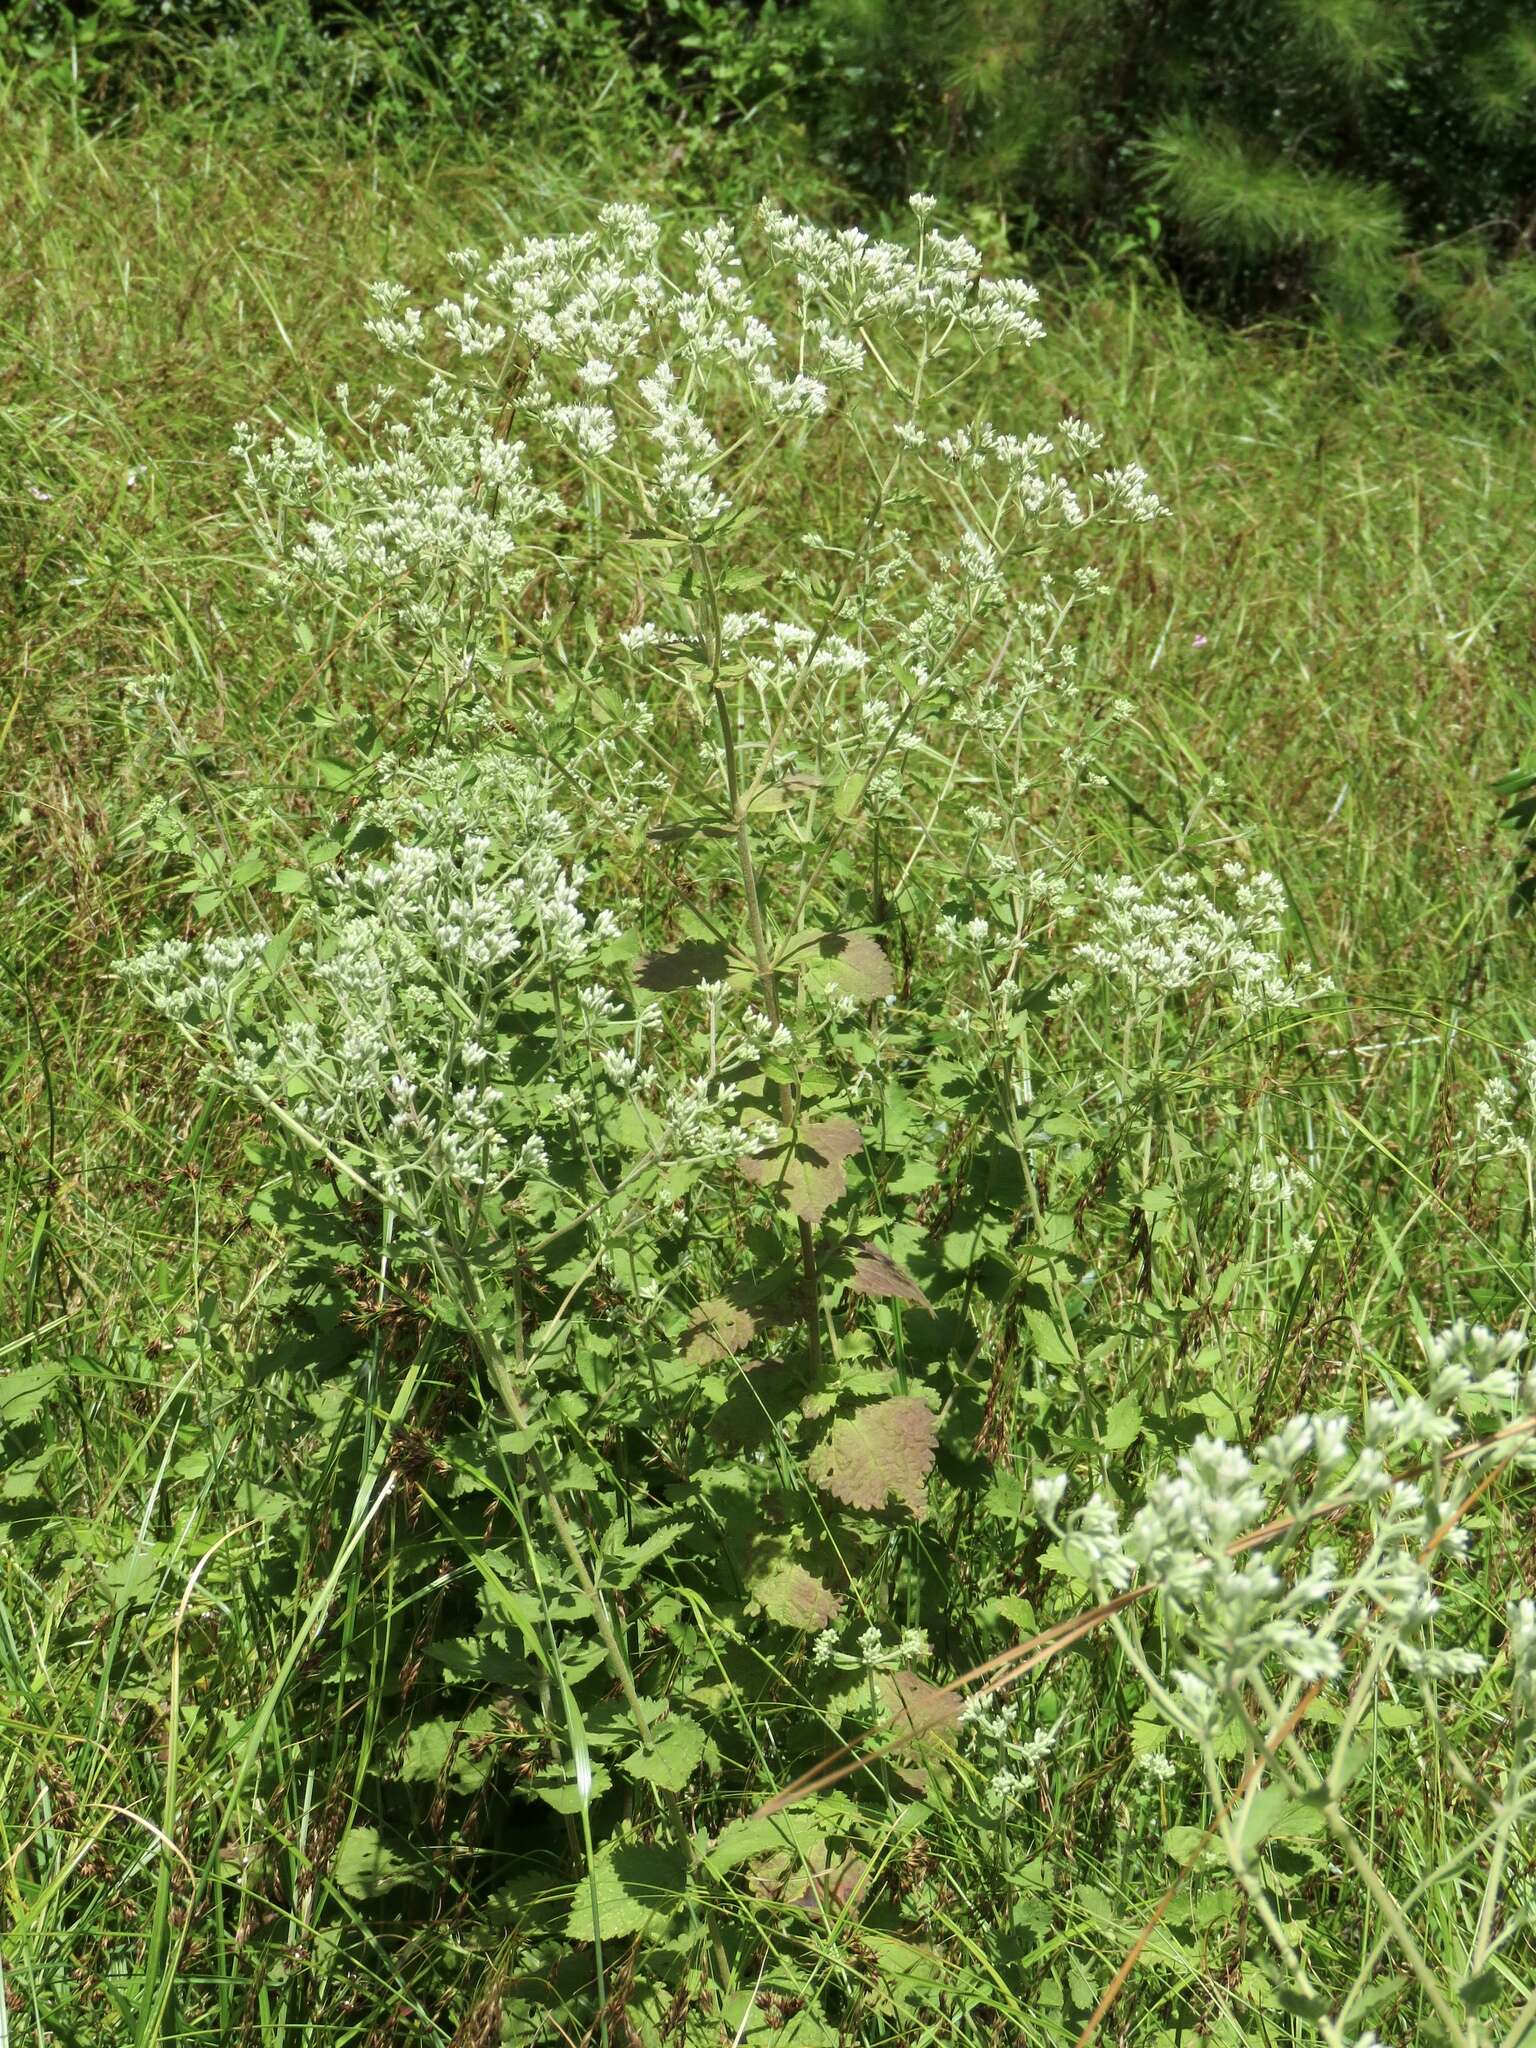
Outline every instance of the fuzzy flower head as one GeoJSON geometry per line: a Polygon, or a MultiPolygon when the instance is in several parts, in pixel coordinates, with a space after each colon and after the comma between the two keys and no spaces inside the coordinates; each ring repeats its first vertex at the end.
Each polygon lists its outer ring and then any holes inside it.
{"type": "MultiPolygon", "coordinates": [[[[1175,1663],[1166,1697],[1183,1732],[1203,1739],[1241,1708],[1246,1688],[1257,1682],[1325,1683],[1341,1675],[1355,1639],[1383,1639],[1403,1677],[1425,1685],[1476,1675],[1484,1666],[1483,1651],[1433,1634],[1441,1604],[1435,1574],[1456,1561],[1459,1505],[1477,1483],[1478,1461],[1467,1458],[1433,1479],[1434,1460],[1460,1436],[1468,1414],[1485,1430],[1501,1418],[1536,1417],[1536,1384],[1516,1370],[1524,1338],[1457,1322],[1429,1340],[1420,1392],[1377,1395],[1356,1432],[1338,1415],[1293,1415],[1253,1450],[1203,1435],[1151,1480],[1129,1518],[1103,1491],[1071,1510],[1063,1474],[1038,1479],[1031,1494],[1036,1513],[1056,1539],[1061,1566],[1109,1598],[1140,1585],[1159,1596],[1175,1663]],[[1419,1469],[1419,1477],[1394,1478],[1393,1466],[1419,1469]],[[1347,1551],[1336,1539],[1339,1527],[1354,1531],[1347,1551]]],[[[1516,1700],[1536,1702],[1536,1625],[1526,1601],[1510,1608],[1510,1661],[1516,1700]]],[[[1487,1455],[1512,1455],[1494,1436],[1487,1455]]]]}

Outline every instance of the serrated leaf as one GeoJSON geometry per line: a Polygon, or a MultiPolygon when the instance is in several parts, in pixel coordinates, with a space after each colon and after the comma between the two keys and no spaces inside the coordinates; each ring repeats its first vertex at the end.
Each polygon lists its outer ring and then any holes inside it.
{"type": "Polygon", "coordinates": [[[868,1866],[864,1859],[856,1855],[848,1855],[834,1862],[819,1861],[807,1871],[803,1867],[781,1891],[783,1904],[803,1910],[837,1915],[856,1906],[868,1883],[868,1866]]]}
{"type": "Polygon", "coordinates": [[[610,1774],[602,1764],[591,1764],[584,1797],[582,1784],[568,1780],[536,1779],[527,1787],[555,1812],[565,1815],[574,1815],[610,1789],[612,1781],[610,1774]]]}
{"type": "Polygon", "coordinates": [[[714,1875],[722,1875],[759,1856],[783,1850],[787,1846],[784,1820],[773,1817],[749,1816],[729,1823],[723,1828],[714,1846],[705,1858],[705,1867],[714,1875]]]}
{"type": "Polygon", "coordinates": [[[732,829],[728,821],[714,816],[706,816],[691,820],[686,820],[647,831],[647,840],[656,844],[679,844],[695,837],[721,838],[729,836],[732,829]]]}
{"type": "Polygon", "coordinates": [[[1039,1625],[1037,1614],[1031,1602],[1019,1596],[1004,1594],[995,1596],[986,1606],[991,1615],[1015,1629],[1023,1636],[1031,1636],[1037,1632],[1039,1625]]]}
{"type": "Polygon", "coordinates": [[[1261,1788],[1246,1809],[1242,1830],[1242,1842],[1247,1849],[1254,1850],[1273,1838],[1297,1839],[1316,1835],[1325,1831],[1328,1822],[1322,1806],[1308,1799],[1294,1797],[1283,1785],[1270,1783],[1261,1788]]]}
{"type": "Polygon", "coordinates": [[[1277,2003],[1286,2011],[1297,2017],[1313,2022],[1320,2020],[1328,2014],[1330,2001],[1323,1993],[1303,1993],[1289,1986],[1276,1986],[1274,1995],[1277,2003]]]}
{"type": "Polygon", "coordinates": [[[63,1377],[63,1367],[56,1363],[50,1362],[16,1368],[0,1377],[0,1425],[13,1426],[31,1422],[43,1406],[57,1382],[63,1377]]]}
{"type": "Polygon", "coordinates": [[[1133,1755],[1139,1758],[1146,1755],[1161,1752],[1166,1749],[1169,1731],[1166,1723],[1150,1713],[1140,1713],[1131,1722],[1131,1746],[1133,1755]]]}
{"type": "Polygon", "coordinates": [[[639,1749],[623,1760],[623,1769],[631,1776],[665,1791],[681,1792],[703,1759],[706,1745],[705,1732],[701,1725],[689,1717],[678,1715],[670,1718],[655,1731],[651,1750],[639,1749]]]}
{"type": "Polygon", "coordinates": [[[399,1773],[402,1782],[443,1782],[456,1793],[467,1794],[477,1791],[490,1775],[494,1759],[486,1746],[477,1755],[475,1746],[494,1731],[495,1721],[489,1709],[479,1709],[462,1722],[448,1717],[436,1718],[415,1724],[405,1739],[399,1773]]]}
{"type": "MultiPolygon", "coordinates": [[[[429,1645],[427,1654],[446,1669],[451,1678],[461,1683],[515,1685],[527,1684],[537,1668],[528,1658],[514,1653],[506,1646],[505,1638],[499,1634],[493,1638],[474,1636],[443,1640],[429,1645]]],[[[598,1661],[603,1653],[598,1645],[598,1661]]]]}
{"type": "Polygon", "coordinates": [[[863,1138],[856,1125],[844,1117],[801,1126],[792,1139],[765,1153],[743,1157],[738,1164],[743,1175],[755,1185],[772,1188],[792,1214],[813,1226],[820,1223],[828,1208],[847,1192],[846,1160],[862,1150],[863,1138]]]}
{"type": "Polygon", "coordinates": [[[690,1363],[712,1363],[722,1358],[738,1355],[750,1344],[758,1326],[754,1315],[747,1309],[722,1296],[704,1300],[683,1338],[683,1358],[690,1363]]]}
{"type": "Polygon", "coordinates": [[[675,1545],[679,1538],[691,1532],[692,1524],[687,1522],[667,1524],[634,1543],[624,1545],[623,1559],[629,1566],[643,1566],[675,1545]]]}
{"type": "Polygon", "coordinates": [[[806,1302],[798,1274],[782,1268],[759,1282],[736,1282],[721,1295],[702,1302],[682,1337],[682,1356],[688,1363],[705,1364],[741,1354],[759,1334],[804,1317],[806,1302]]]}
{"type": "Polygon", "coordinates": [[[1139,1402],[1132,1396],[1128,1395],[1111,1405],[1104,1418],[1101,1438],[1102,1448],[1112,1452],[1123,1451],[1136,1442],[1142,1432],[1143,1416],[1139,1402]]]}
{"type": "Polygon", "coordinates": [[[19,1501],[36,1499],[42,1494],[48,1466],[53,1462],[54,1449],[50,1448],[31,1459],[7,1465],[0,1480],[0,1497],[7,1501],[19,1501]]]}
{"type": "Polygon", "coordinates": [[[848,1284],[851,1291],[865,1296],[903,1301],[931,1312],[931,1304],[916,1280],[892,1257],[871,1241],[863,1241],[853,1256],[852,1271],[848,1284]]]}
{"type": "Polygon", "coordinates": [[[605,1943],[638,1933],[676,1911],[683,1901],[686,1874],[681,1854],[659,1847],[631,1844],[602,1849],[594,1861],[591,1880],[577,1886],[565,1930],[569,1939],[591,1942],[599,1934],[605,1943]]]}
{"type": "Polygon", "coordinates": [[[1491,1965],[1476,1975],[1464,1981],[1459,1988],[1459,1996],[1463,2005],[1469,2010],[1475,2011],[1496,2001],[1504,1989],[1504,1979],[1496,1966],[1491,1965]]]}
{"type": "Polygon", "coordinates": [[[834,815],[845,820],[856,814],[862,802],[868,778],[866,773],[854,773],[845,778],[836,792],[833,801],[834,815]]]}
{"type": "Polygon", "coordinates": [[[1035,1307],[1024,1307],[1023,1315],[1035,1352],[1045,1363],[1065,1366],[1077,1363],[1076,1354],[1060,1333],[1050,1311],[1035,1307]]]}
{"type": "Polygon", "coordinates": [[[890,1716],[892,1734],[911,1744],[936,1743],[951,1749],[964,1705],[963,1696],[949,1688],[937,1686],[913,1672],[901,1670],[876,1674],[876,1688],[890,1716]]]}
{"type": "Polygon", "coordinates": [[[904,1504],[918,1520],[927,1514],[925,1482],[935,1458],[938,1425],[926,1403],[916,1396],[898,1396],[861,1409],[853,1416],[836,1422],[809,1459],[811,1481],[853,1509],[880,1510],[892,1496],[904,1504]]]}
{"type": "Polygon", "coordinates": [[[1179,1825],[1168,1828],[1163,1835],[1163,1846],[1168,1856],[1182,1866],[1187,1864],[1198,1854],[1210,1853],[1213,1846],[1206,1838],[1206,1830],[1188,1825],[1179,1825]]]}
{"type": "Polygon", "coordinates": [[[748,1581],[748,1588],[753,1598],[769,1618],[783,1626],[817,1632],[831,1625],[841,1612],[842,1602],[815,1574],[791,1560],[779,1559],[748,1581]]]}
{"type": "Polygon", "coordinates": [[[1376,1703],[1374,1709],[1375,1719],[1385,1728],[1395,1730],[1420,1727],[1426,1718],[1424,1709],[1401,1701],[1383,1700],[1376,1703]]]}
{"type": "Polygon", "coordinates": [[[798,934],[786,949],[781,964],[786,971],[802,973],[812,986],[828,990],[863,1003],[882,1001],[894,994],[894,979],[890,962],[879,942],[866,932],[798,934]]]}
{"type": "Polygon", "coordinates": [[[369,1900],[413,1880],[416,1872],[403,1858],[382,1845],[377,1829],[367,1826],[350,1828],[339,1845],[331,1870],[332,1879],[346,1895],[357,1900],[369,1900]]]}
{"type": "MultiPolygon", "coordinates": [[[[753,1814],[727,1823],[705,1859],[706,1867],[716,1875],[770,1857],[781,1875],[803,1857],[824,1861],[829,1816],[845,1827],[852,1816],[843,1812],[841,1795],[833,1794],[830,1799],[813,1799],[774,1815],[753,1814]]],[[[869,1704],[866,1689],[863,1704],[869,1704]]]]}

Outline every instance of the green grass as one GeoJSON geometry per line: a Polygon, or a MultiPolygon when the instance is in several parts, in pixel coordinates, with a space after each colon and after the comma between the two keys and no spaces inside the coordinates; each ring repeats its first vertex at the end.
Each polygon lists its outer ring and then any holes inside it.
{"type": "MultiPolygon", "coordinates": [[[[410,1810],[430,1876],[379,1899],[338,1879],[337,1844],[369,1815],[411,1715],[440,1712],[432,1560],[474,1569],[473,1532],[434,1511],[422,1469],[462,1425],[462,1366],[439,1334],[400,1397],[406,1342],[361,1282],[337,1313],[370,1362],[366,1429],[305,1359],[326,1333],[294,1309],[280,1235],[248,1213],[264,1166],[254,1129],[112,977],[118,960],[187,912],[242,915],[248,892],[198,846],[282,855],[329,822],[328,768],[388,713],[368,671],[302,648],[258,591],[259,557],[225,456],[237,419],[318,415],[355,360],[362,279],[429,274],[444,247],[578,224],[591,197],[667,191],[626,159],[517,157],[447,134],[391,159],[182,116],[93,137],[23,101],[0,115],[0,626],[7,651],[4,969],[0,1544],[0,1851],[6,2000],[13,2042],[485,2043],[532,2038],[522,1926],[539,1898],[573,1881],[511,1785],[462,1801],[428,1778],[410,1810]],[[367,1522],[357,1509],[387,1461],[400,1498],[367,1522]]],[[[1286,1087],[1237,1051],[1188,1076],[1185,1129],[1201,1129],[1200,1090],[1306,1145],[1331,1223],[1317,1270],[1212,1222],[1239,1284],[1096,1367],[1092,1400],[1204,1398],[1257,1431],[1297,1401],[1347,1401],[1365,1362],[1401,1370],[1412,1330],[1470,1311],[1501,1327],[1530,1310],[1530,1218],[1521,1195],[1464,1156],[1473,1100],[1501,1053],[1536,1029],[1527,928],[1510,923],[1490,782],[1530,752],[1533,430],[1516,402],[1408,361],[1368,371],[1320,343],[1213,333],[1163,295],[1087,278],[1052,283],[1029,411],[1081,410],[1146,465],[1177,517],[1129,543],[1081,658],[1093,690],[1135,707],[1106,752],[1100,857],[1145,866],[1189,846],[1273,866],[1293,901],[1296,942],[1345,994],[1286,1087]]],[[[1053,1761],[1007,1944],[997,1948],[993,1850],[934,1820],[920,1841],[891,1825],[870,1858],[897,1894],[926,1900],[922,1947],[992,1988],[977,2040],[1069,2040],[1177,1866],[1142,1856],[1103,1804],[1129,1738],[1112,1702],[1053,1761]]],[[[1107,2035],[1136,2042],[1310,2038],[1259,1998],[1235,1903],[1169,1921],[1107,2035]]],[[[881,2009],[896,1936],[822,1921],[749,1890],[720,1911],[783,2004],[782,2040],[812,2040],[793,2003],[855,1980],[850,2040],[940,2039],[948,2022],[881,2009]]],[[[934,1561],[956,1613],[1005,1595],[1046,1607],[1009,1527],[959,1491],[934,1561]]],[[[1481,1544],[1475,1597],[1493,1614],[1532,1571],[1528,1521],[1511,1509],[1481,1544]]],[[[1314,1874],[1294,1911],[1346,1973],[1366,1944],[1358,1906],[1314,1874]]],[[[1411,1812],[1399,1870],[1434,1859],[1451,1793],[1384,1777],[1380,1805],[1411,1812]]],[[[1000,1370],[1003,1470],[1041,1456],[1057,1414],[1000,1370]]],[[[623,2040],[626,1973],[652,2040],[670,1960],[610,1955],[610,2039],[623,2040]]],[[[580,1956],[552,1966],[541,2040],[575,2039],[592,2020],[580,1956]]],[[[771,161],[689,172],[700,211],[711,176],[729,207],[771,161]]],[[[681,2040],[729,2040],[735,2021],[697,1998],[681,2040]]],[[[738,1656],[719,1643],[722,1694],[745,1685],[738,1656]]],[[[791,1773],[760,1748],[758,1792],[791,1773]]]]}

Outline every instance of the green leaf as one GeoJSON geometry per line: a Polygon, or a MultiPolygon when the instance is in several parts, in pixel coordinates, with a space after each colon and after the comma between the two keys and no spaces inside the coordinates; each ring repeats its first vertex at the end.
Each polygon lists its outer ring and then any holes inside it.
{"type": "Polygon", "coordinates": [[[633,1567],[643,1566],[676,1545],[682,1537],[690,1533],[693,1524],[686,1522],[675,1522],[663,1526],[637,1542],[624,1545],[622,1555],[626,1564],[633,1567]]]}
{"type": "Polygon", "coordinates": [[[1306,1994],[1288,1986],[1277,1986],[1275,1992],[1276,2001],[1286,2012],[1308,2021],[1315,2022],[1325,2017],[1329,2010],[1329,2000],[1322,1993],[1306,1994]]]}
{"type": "Polygon", "coordinates": [[[1168,1828],[1163,1835],[1163,1847],[1170,1858],[1183,1867],[1199,1854],[1209,1854],[1215,1845],[1205,1840],[1205,1830],[1199,1827],[1182,1825],[1168,1828]]]}
{"type": "Polygon", "coordinates": [[[783,1850],[792,1838],[782,1818],[750,1816],[727,1823],[705,1859],[706,1868],[714,1875],[722,1875],[759,1856],[783,1850]]]}
{"type": "Polygon", "coordinates": [[[774,1189],[789,1212],[813,1226],[820,1223],[828,1208],[847,1192],[846,1160],[862,1150],[863,1138],[857,1127],[845,1117],[824,1122],[803,1124],[792,1139],[763,1154],[745,1156],[738,1162],[742,1174],[756,1185],[774,1189]]]}
{"type": "Polygon", "coordinates": [[[382,1845],[377,1830],[371,1827],[353,1827],[342,1839],[332,1866],[332,1876],[339,1889],[355,1900],[368,1900],[413,1881],[416,1872],[404,1859],[382,1845]]]}
{"type": "Polygon", "coordinates": [[[0,1499],[18,1502],[38,1498],[43,1492],[47,1469],[54,1461],[56,1445],[30,1459],[8,1463],[0,1479],[0,1499]]]}
{"type": "Polygon", "coordinates": [[[651,1750],[639,1749],[623,1760],[622,1768],[630,1775],[664,1791],[681,1792],[703,1759],[706,1745],[705,1731],[699,1723],[686,1716],[673,1716],[653,1733],[655,1737],[651,1750]]]}
{"type": "Polygon", "coordinates": [[[1328,1822],[1321,1806],[1308,1799],[1294,1797],[1284,1786],[1271,1783],[1261,1787],[1248,1808],[1243,1822],[1242,1841],[1252,1851],[1274,1837],[1296,1839],[1322,1834],[1328,1822]]]}
{"type": "Polygon", "coordinates": [[[575,1815],[609,1790],[612,1783],[611,1775],[602,1764],[592,1764],[585,1796],[581,1784],[571,1779],[538,1778],[527,1787],[555,1812],[565,1815],[575,1815]]]}
{"type": "Polygon", "coordinates": [[[1123,1451],[1135,1443],[1142,1433],[1143,1417],[1141,1408],[1134,1396],[1126,1395],[1112,1405],[1105,1415],[1101,1438],[1102,1447],[1109,1452],[1123,1451]]]}
{"type": "Polygon", "coordinates": [[[865,772],[856,772],[847,776],[838,787],[833,799],[833,810],[836,817],[845,821],[857,814],[862,803],[868,778],[865,772]]]}
{"type": "Polygon", "coordinates": [[[593,1863],[590,1880],[576,1888],[566,1927],[567,1939],[590,1942],[599,1936],[606,1943],[653,1928],[655,1922],[674,1913],[682,1903],[687,1878],[681,1854],[659,1847],[630,1844],[601,1850],[593,1863]]]}
{"type": "Polygon", "coordinates": [[[468,1794],[480,1789],[492,1771],[494,1759],[488,1744],[477,1755],[475,1745],[493,1732],[496,1723],[489,1709],[479,1709],[462,1722],[446,1716],[421,1722],[412,1727],[404,1743],[399,1775],[402,1782],[443,1782],[456,1793],[468,1794]]]}
{"type": "Polygon", "coordinates": [[[64,1368],[55,1361],[22,1367],[0,1376],[0,1425],[13,1427],[33,1421],[54,1387],[63,1376],[64,1368]]]}
{"type": "Polygon", "coordinates": [[[780,1625],[815,1633],[831,1625],[839,1615],[843,1602],[814,1574],[792,1560],[779,1558],[748,1580],[748,1590],[766,1615],[780,1625]]]}
{"type": "Polygon", "coordinates": [[[1148,1754],[1161,1752],[1166,1748],[1169,1732],[1167,1724],[1151,1710],[1144,1710],[1136,1715],[1131,1724],[1131,1746],[1133,1755],[1140,1757],[1148,1754]]]}
{"type": "Polygon", "coordinates": [[[1036,1355],[1047,1364],[1072,1365],[1077,1362],[1076,1354],[1060,1333],[1050,1311],[1027,1305],[1022,1312],[1036,1355]]]}
{"type": "MultiPolygon", "coordinates": [[[[505,1638],[498,1633],[494,1638],[475,1636],[441,1640],[428,1646],[427,1654],[448,1671],[452,1678],[462,1683],[509,1685],[527,1684],[538,1668],[530,1658],[514,1654],[506,1645],[505,1638]]],[[[603,1653],[599,1644],[598,1661],[603,1653]]]]}
{"type": "Polygon", "coordinates": [[[1028,1637],[1036,1633],[1039,1626],[1037,1614],[1031,1602],[1021,1596],[1002,1594],[987,1602],[984,1612],[1018,1631],[1021,1636],[1028,1637]]]}
{"type": "Polygon", "coordinates": [[[904,1504],[918,1520],[927,1514],[925,1481],[934,1461],[937,1441],[937,1423],[926,1403],[916,1396],[899,1396],[864,1408],[853,1416],[836,1422],[810,1458],[808,1469],[813,1482],[853,1509],[880,1510],[892,1496],[904,1504]]]}
{"type": "Polygon", "coordinates": [[[1491,1965],[1460,1984],[1458,1994],[1462,2003],[1467,2009],[1475,2011],[1496,2001],[1505,1988],[1502,1974],[1496,1966],[1491,1965]]]}
{"type": "Polygon", "coordinates": [[[894,994],[894,979],[890,962],[878,941],[869,934],[856,932],[824,933],[799,933],[789,944],[779,964],[785,971],[801,973],[809,985],[865,1003],[882,1001],[894,994]]]}

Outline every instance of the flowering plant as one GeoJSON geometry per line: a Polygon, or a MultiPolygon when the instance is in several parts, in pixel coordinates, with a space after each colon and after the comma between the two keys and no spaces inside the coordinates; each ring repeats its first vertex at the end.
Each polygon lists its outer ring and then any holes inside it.
{"type": "MultiPolygon", "coordinates": [[[[909,1727],[972,1631],[1027,1621],[993,1564],[968,1611],[946,1611],[941,1557],[976,1509],[1025,1517],[1014,1465],[1062,1443],[1101,1490],[1069,1515],[1054,1482],[1036,1490],[1061,1577],[1079,1589],[1162,1588],[1164,1639],[1114,1617],[1139,1685],[1219,1773],[1233,1739],[1265,1744],[1293,1689],[1337,1679],[1341,1642],[1390,1593],[1397,1667],[1430,1656],[1404,1494],[1361,1492],[1398,1425],[1378,1416],[1342,1494],[1343,1425],[1302,1418],[1253,1459],[1203,1435],[1125,1524],[1115,1458],[1189,1420],[1169,1393],[1175,1365],[1232,1299],[1220,1256],[1186,1219],[1191,1179],[1209,1173],[1225,1228],[1274,1235],[1292,1272],[1313,1257],[1324,1183],[1302,1138],[1229,1107],[1263,1090],[1325,986],[1289,957],[1281,884],[1188,833],[1136,875],[1101,845],[1114,747],[1139,714],[1079,663],[1079,620],[1113,588],[1088,551],[1136,541],[1165,514],[1139,467],[1104,465],[1090,424],[991,418],[977,374],[1043,339],[1034,292],[994,278],[919,196],[905,243],[824,230],[767,205],[740,238],[723,222],[676,234],[636,207],[604,207],[589,232],[453,253],[446,296],[376,285],[369,324],[391,383],[338,393],[331,423],[236,442],[275,602],[326,621],[330,657],[372,707],[335,816],[242,930],[168,937],[125,969],[266,1131],[259,1213],[288,1239],[296,1313],[328,1312],[358,1381],[352,1543],[395,1494],[411,1528],[429,1514],[458,1566],[424,1565],[410,1595],[435,1617],[449,1736],[545,1808],[566,1886],[558,1926],[533,1915],[530,1974],[591,1952],[596,2012],[606,2013],[613,1947],[644,1929],[733,1997],[754,1969],[739,1886],[783,1901],[792,1854],[830,1884],[908,1795],[1007,1848],[1041,1774],[1073,1741],[1064,1701],[977,1697],[941,1740],[905,1754],[875,1809],[822,1803],[807,1841],[741,1811],[855,1720],[909,1727]],[[1348,1508],[1378,1515],[1365,1565],[1315,1555],[1311,1532],[1348,1508]],[[1226,1556],[1280,1501],[1299,1534],[1261,1560],[1226,1556]],[[1185,1116],[1180,1077],[1213,1046],[1233,1074],[1185,1116]],[[1147,1413],[1113,1381],[1137,1346],[1170,1413],[1147,1413]]],[[[1424,1412],[1510,1393],[1483,1370],[1424,1412]]]]}
{"type": "Polygon", "coordinates": [[[1483,1625],[1456,1596],[1455,1575],[1472,1547],[1469,1516],[1496,1480],[1536,1469],[1536,1372],[1519,1370],[1523,1338],[1457,1323],[1429,1342],[1424,1392],[1371,1399],[1358,1428],[1342,1413],[1296,1414],[1252,1451],[1204,1436],[1147,1487],[1129,1520],[1104,1492],[1067,1511],[1068,1478],[1059,1472],[1035,1481],[1033,1507],[1057,1542],[1059,1567],[1109,1600],[1108,1624],[1168,1732],[1192,1751],[1212,1815],[1190,1856],[1217,1845],[1271,1942],[1291,2010],[1315,2021],[1328,2048],[1359,2041],[1353,2025],[1392,1949],[1410,1970],[1447,2041],[1470,2048],[1505,2037],[1482,2013],[1501,1999],[1507,1962],[1528,1940],[1526,1912],[1506,1883],[1512,1866],[1529,1863],[1536,1813],[1536,1603],[1523,1591],[1508,1600],[1492,1695],[1489,1655],[1466,1639],[1483,1625]],[[1370,1841],[1371,1817],[1352,1788],[1369,1745],[1401,1739],[1405,1730],[1434,1747],[1471,1798],[1440,1868],[1404,1872],[1396,1890],[1370,1841]],[[1369,1900],[1380,1931],[1350,1984],[1330,1997],[1278,1901],[1265,1852],[1279,1835],[1330,1840],[1369,1900]],[[1431,1942],[1416,1903],[1435,1892],[1448,1870],[1483,1871],[1458,1917],[1431,1942]],[[1156,1596],[1152,1611],[1122,1602],[1130,1589],[1156,1596]]]}

